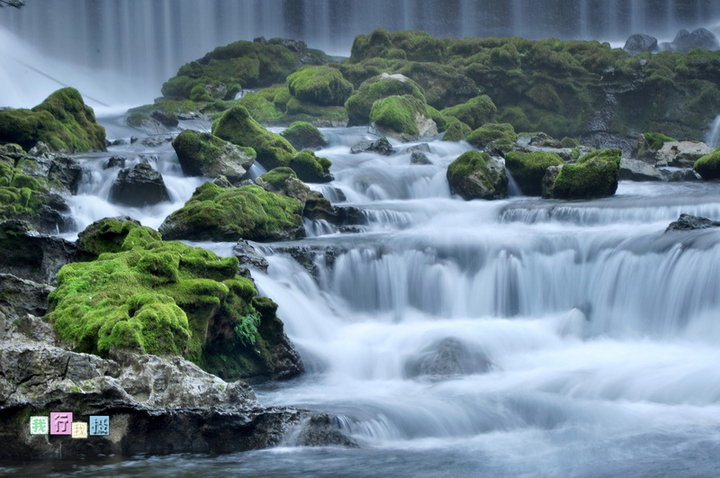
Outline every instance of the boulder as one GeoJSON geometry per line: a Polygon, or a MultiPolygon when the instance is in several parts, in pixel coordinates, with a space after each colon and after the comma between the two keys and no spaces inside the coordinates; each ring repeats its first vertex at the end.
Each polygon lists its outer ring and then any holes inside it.
{"type": "Polygon", "coordinates": [[[662,146],[656,153],[656,166],[687,167],[692,167],[698,159],[713,152],[713,148],[702,142],[698,141],[672,141],[668,142],[664,142],[662,146]]]}
{"type": "Polygon", "coordinates": [[[637,159],[654,165],[658,161],[657,154],[659,150],[663,148],[664,144],[670,142],[677,142],[676,139],[660,133],[645,133],[638,135],[637,143],[632,152],[632,157],[637,159]]]}
{"type": "Polygon", "coordinates": [[[165,201],[169,201],[169,195],[161,174],[154,169],[150,164],[144,163],[140,163],[133,167],[120,170],[111,188],[109,197],[111,201],[122,204],[135,207],[140,207],[152,205],[165,201]]]}
{"type": "Polygon", "coordinates": [[[533,134],[530,138],[529,145],[541,148],[551,148],[558,149],[563,148],[562,142],[554,138],[543,132],[536,133],[538,134],[533,134]]]}
{"type": "Polygon", "coordinates": [[[687,52],[692,49],[713,50],[717,50],[720,48],[720,44],[714,34],[705,28],[699,28],[691,32],[685,29],[679,31],[671,44],[672,50],[678,52],[687,52]]]}
{"type": "Polygon", "coordinates": [[[122,251],[124,242],[131,230],[141,227],[140,222],[127,216],[119,216],[121,217],[104,218],[94,222],[88,226],[78,234],[78,238],[76,242],[76,246],[81,254],[87,258],[93,259],[104,253],[114,253],[122,251]]]}
{"type": "Polygon", "coordinates": [[[714,221],[707,218],[695,216],[687,214],[681,214],[677,220],[669,224],[665,232],[674,231],[682,231],[703,229],[720,227],[720,221],[714,221]]]}
{"type": "Polygon", "coordinates": [[[720,179],[720,148],[713,150],[712,152],[701,157],[694,163],[693,168],[705,180],[711,180],[720,179]]]}
{"type": "Polygon", "coordinates": [[[127,158],[120,156],[111,156],[104,165],[104,169],[115,168],[125,168],[127,158]]]}
{"type": "Polygon", "coordinates": [[[348,99],[345,104],[348,116],[348,126],[353,126],[369,124],[371,110],[375,101],[391,96],[400,96],[409,95],[425,103],[425,98],[422,89],[413,81],[404,75],[398,74],[393,74],[383,73],[374,77],[365,80],[355,92],[348,99]]]}
{"type": "Polygon", "coordinates": [[[428,165],[433,164],[428,157],[424,152],[418,151],[411,151],[410,164],[423,165],[428,165]]]}
{"type": "Polygon", "coordinates": [[[289,167],[297,174],[298,178],[303,181],[315,183],[331,182],[334,178],[330,172],[331,162],[327,158],[315,156],[315,153],[309,150],[305,150],[296,154],[289,162],[289,167]]]}
{"type": "Polygon", "coordinates": [[[281,135],[288,140],[297,150],[322,148],[328,145],[328,141],[318,129],[310,123],[301,121],[293,122],[281,135]]]}
{"type": "Polygon", "coordinates": [[[619,179],[623,180],[642,181],[661,181],[666,180],[666,176],[663,171],[644,161],[628,158],[622,158],[620,162],[619,179]]]}
{"type": "Polygon", "coordinates": [[[342,106],[353,91],[353,87],[351,83],[344,78],[342,74],[338,69],[328,66],[307,66],[287,77],[287,83],[290,94],[299,100],[323,106],[342,106]]]}
{"type": "Polygon", "coordinates": [[[497,108],[489,96],[485,95],[481,95],[471,99],[464,103],[449,107],[442,110],[442,114],[446,116],[455,118],[467,125],[472,129],[476,129],[484,124],[492,121],[497,111],[497,108]]]}
{"type": "Polygon", "coordinates": [[[507,185],[508,181],[502,161],[492,157],[488,154],[475,151],[468,151],[460,156],[449,165],[447,172],[447,178],[452,193],[457,194],[466,200],[477,199],[497,199],[507,197],[507,185]]]}
{"type": "Polygon", "coordinates": [[[177,155],[184,174],[190,176],[205,176],[211,178],[223,176],[232,183],[240,182],[247,177],[247,173],[254,162],[256,154],[252,148],[237,146],[209,133],[205,133],[191,130],[184,130],[173,140],[172,145],[177,155]]]}
{"type": "Polygon", "coordinates": [[[351,153],[356,154],[366,152],[374,152],[388,156],[396,152],[386,137],[382,137],[374,141],[363,141],[351,147],[351,153]]]}
{"type": "Polygon", "coordinates": [[[555,166],[564,164],[561,158],[557,154],[545,152],[508,152],[505,157],[505,165],[509,172],[524,194],[534,196],[538,196],[542,195],[542,184],[545,174],[550,166],[555,166]]]}
{"type": "Polygon", "coordinates": [[[452,142],[462,141],[466,140],[468,135],[472,134],[472,129],[467,125],[461,121],[457,120],[453,121],[449,121],[445,132],[443,136],[443,141],[454,141],[452,142]]]}
{"type": "Polygon", "coordinates": [[[427,377],[431,378],[484,373],[490,370],[492,364],[484,353],[473,350],[460,340],[452,337],[440,340],[428,346],[418,354],[405,362],[404,376],[410,378],[427,377]]]}
{"type": "Polygon", "coordinates": [[[212,126],[212,133],[216,136],[239,146],[250,147],[254,149],[257,155],[257,161],[267,169],[283,166],[287,166],[290,160],[296,153],[295,148],[282,136],[270,132],[251,117],[247,109],[241,105],[237,105],[224,113],[212,126]]]}
{"type": "Polygon", "coordinates": [[[431,119],[425,102],[410,95],[394,95],[374,101],[369,117],[372,125],[381,135],[393,137],[401,141],[414,141],[421,137],[435,136],[438,132],[436,123],[431,119]]]}
{"type": "Polygon", "coordinates": [[[205,183],[197,189],[182,208],[172,213],[161,225],[160,231],[166,239],[172,239],[226,241],[236,241],[242,238],[257,241],[272,241],[296,239],[303,235],[302,218],[302,205],[294,199],[266,191],[259,187],[250,185],[237,188],[224,188],[212,183],[205,183]]]}
{"type": "Polygon", "coordinates": [[[543,179],[543,196],[561,199],[582,199],[609,196],[614,194],[618,186],[621,151],[617,149],[603,149],[589,153],[578,159],[575,164],[568,164],[549,167],[543,179]]]}
{"type": "Polygon", "coordinates": [[[285,167],[276,168],[262,175],[255,180],[256,184],[269,192],[280,194],[295,199],[304,207],[305,204],[309,197],[320,193],[315,193],[305,184],[299,179],[297,175],[292,169],[285,167]]]}
{"type": "Polygon", "coordinates": [[[623,48],[626,51],[630,53],[653,52],[658,50],[658,42],[656,37],[644,34],[632,34],[627,40],[623,48]]]}
{"type": "Polygon", "coordinates": [[[240,274],[248,278],[251,276],[250,271],[252,269],[267,272],[269,265],[266,259],[246,240],[241,240],[233,246],[233,255],[238,259],[240,266],[240,274]]]}
{"type": "Polygon", "coordinates": [[[75,245],[65,240],[50,236],[39,235],[31,232],[29,224],[16,220],[0,221],[0,267],[3,272],[10,273],[22,278],[44,283],[51,282],[60,268],[65,264],[75,260],[77,253],[75,245]]]}
{"type": "Polygon", "coordinates": [[[178,117],[165,111],[161,110],[153,110],[150,114],[151,118],[157,121],[162,125],[167,128],[174,128],[178,126],[179,122],[178,117]]]}
{"type": "Polygon", "coordinates": [[[471,132],[467,137],[467,141],[475,147],[483,149],[492,154],[496,153],[503,154],[510,151],[516,147],[517,136],[512,125],[508,123],[487,123],[471,132]]]}

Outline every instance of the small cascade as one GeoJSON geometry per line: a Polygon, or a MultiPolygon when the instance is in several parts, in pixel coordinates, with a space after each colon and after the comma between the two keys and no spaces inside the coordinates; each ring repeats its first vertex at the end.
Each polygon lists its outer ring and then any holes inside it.
{"type": "Polygon", "coordinates": [[[705,137],[705,142],[710,146],[715,148],[720,147],[720,114],[712,122],[708,131],[705,137]]]}

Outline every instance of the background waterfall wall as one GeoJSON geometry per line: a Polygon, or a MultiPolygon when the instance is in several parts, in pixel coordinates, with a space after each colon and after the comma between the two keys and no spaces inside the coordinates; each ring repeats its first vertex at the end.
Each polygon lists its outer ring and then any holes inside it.
{"type": "MultiPolygon", "coordinates": [[[[31,68],[39,69],[65,83],[77,84],[77,78],[103,72],[107,74],[104,90],[95,94],[112,103],[146,101],[158,95],[161,83],[174,73],[181,64],[201,56],[213,47],[241,39],[280,36],[303,39],[311,46],[336,54],[348,54],[355,35],[380,27],[391,29],[422,29],[439,36],[521,36],[533,39],[552,37],[622,42],[632,33],[648,33],[670,40],[680,28],[713,27],[720,24],[720,2],[713,0],[366,0],[173,0],[28,0],[25,9],[0,9],[0,59],[6,74],[16,81],[19,73],[32,84],[37,84],[41,75],[31,68]],[[78,67],[73,75],[51,65],[55,59],[78,67]],[[14,60],[22,50],[21,63],[14,60]]],[[[0,103],[18,106],[19,100],[0,92],[0,103]]]]}

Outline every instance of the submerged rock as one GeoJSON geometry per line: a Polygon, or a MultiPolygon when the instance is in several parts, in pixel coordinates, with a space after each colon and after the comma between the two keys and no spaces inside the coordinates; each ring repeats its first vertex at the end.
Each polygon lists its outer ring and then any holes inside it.
{"type": "Polygon", "coordinates": [[[486,153],[482,153],[475,151],[468,151],[460,156],[448,166],[447,177],[451,191],[466,200],[477,199],[498,199],[507,197],[507,187],[508,181],[502,161],[492,157],[486,153]]]}
{"type": "Polygon", "coordinates": [[[376,152],[380,154],[388,156],[396,152],[386,137],[382,137],[375,141],[363,141],[351,147],[351,153],[356,154],[364,152],[376,152]]]}
{"type": "Polygon", "coordinates": [[[707,218],[695,216],[687,214],[681,214],[677,220],[669,224],[665,232],[672,231],[676,231],[693,230],[711,228],[720,227],[720,221],[714,221],[707,218]]]}
{"type": "Polygon", "coordinates": [[[456,375],[462,375],[484,373],[490,370],[491,363],[485,354],[479,351],[472,350],[469,346],[458,339],[450,337],[441,340],[427,347],[417,355],[408,360],[405,364],[404,375],[409,378],[428,377],[444,377],[456,375]]]}
{"type": "Polygon", "coordinates": [[[110,190],[110,197],[111,201],[130,206],[136,207],[140,207],[152,205],[165,201],[169,201],[169,195],[161,174],[154,169],[150,164],[144,163],[140,163],[131,168],[122,169],[118,174],[110,190]]]}

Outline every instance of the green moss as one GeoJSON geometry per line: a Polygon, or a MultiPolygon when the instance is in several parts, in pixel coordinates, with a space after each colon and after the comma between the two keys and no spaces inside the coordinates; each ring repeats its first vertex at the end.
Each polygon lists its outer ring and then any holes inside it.
{"type": "Polygon", "coordinates": [[[328,144],[327,140],[317,128],[309,123],[299,121],[293,123],[284,131],[280,134],[287,140],[297,149],[314,148],[319,148],[327,145],[328,144]]]}
{"type": "Polygon", "coordinates": [[[646,142],[648,147],[653,150],[660,150],[665,142],[674,142],[678,140],[676,139],[661,133],[643,133],[643,136],[646,142]]]}
{"type": "Polygon", "coordinates": [[[503,147],[510,146],[517,141],[517,135],[514,130],[512,125],[508,123],[487,123],[471,132],[467,137],[468,142],[474,146],[481,148],[487,148],[492,142],[503,147]]]}
{"type": "Polygon", "coordinates": [[[460,120],[455,119],[454,121],[450,121],[443,137],[443,141],[465,141],[468,135],[472,132],[471,128],[460,120]]]}
{"type": "Polygon", "coordinates": [[[345,79],[340,71],[334,68],[326,66],[310,66],[302,69],[288,76],[287,83],[290,94],[302,101],[324,106],[342,106],[350,95],[352,93],[353,87],[351,83],[345,79]]]}
{"type": "Polygon", "coordinates": [[[288,165],[291,158],[296,152],[292,145],[280,135],[272,133],[267,130],[251,117],[248,111],[245,107],[238,105],[225,112],[212,126],[212,134],[240,146],[251,147],[256,151],[258,161],[266,168],[271,169],[275,167],[288,165]]]}
{"type": "Polygon", "coordinates": [[[557,176],[552,187],[552,197],[564,199],[579,199],[609,196],[614,194],[617,188],[621,153],[620,149],[602,149],[587,154],[578,159],[577,163],[564,165],[557,176]]]}
{"type": "MultiPolygon", "coordinates": [[[[104,253],[112,253],[133,248],[136,244],[124,244],[131,231],[140,230],[149,235],[151,240],[157,241],[161,238],[159,233],[142,227],[138,222],[119,217],[120,218],[107,218],[94,222],[78,235],[77,245],[79,250],[93,257],[96,257],[104,253]]],[[[133,240],[137,241],[137,237],[133,236],[133,240]]]]}
{"type": "Polygon", "coordinates": [[[20,109],[0,111],[0,142],[17,143],[25,149],[30,149],[39,141],[46,143],[52,150],[76,152],[95,150],[105,150],[105,129],[96,123],[93,109],[85,105],[78,91],[73,88],[63,88],[53,93],[39,105],[30,110],[20,109]]]}
{"type": "Polygon", "coordinates": [[[561,146],[564,148],[576,148],[581,144],[576,139],[568,137],[563,137],[561,140],[561,146]]]}
{"type": "Polygon", "coordinates": [[[452,192],[459,195],[465,200],[478,199],[493,199],[505,197],[507,193],[507,179],[502,168],[496,167],[487,153],[481,153],[477,151],[469,151],[456,158],[449,166],[447,172],[447,178],[452,192]]]}
{"type": "Polygon", "coordinates": [[[417,116],[429,117],[424,101],[410,95],[404,95],[402,96],[391,96],[376,101],[373,105],[370,114],[370,121],[383,131],[391,132],[400,135],[406,135],[410,137],[416,137],[419,133],[416,120],[417,116]]]}
{"type": "Polygon", "coordinates": [[[24,157],[24,152],[19,146],[11,147],[6,144],[5,151],[0,151],[0,219],[19,219],[32,221],[40,217],[44,206],[50,199],[50,185],[46,178],[29,176],[23,173],[24,157]]]}
{"type": "Polygon", "coordinates": [[[170,215],[161,226],[160,231],[165,238],[172,239],[234,241],[242,238],[259,241],[275,240],[296,236],[301,229],[301,216],[302,208],[299,202],[293,199],[265,191],[256,186],[246,186],[239,188],[223,188],[212,183],[205,183],[196,190],[193,195],[183,207],[170,215]]]}
{"type": "Polygon", "coordinates": [[[357,62],[366,59],[378,57],[406,58],[413,61],[432,62],[441,61],[446,53],[446,41],[435,38],[424,32],[418,31],[400,31],[391,33],[379,28],[368,35],[359,35],[355,39],[352,47],[350,61],[357,62]],[[399,54],[398,50],[403,51],[404,55],[399,54]]]}
{"type": "Polygon", "coordinates": [[[484,124],[492,121],[497,110],[495,105],[487,95],[482,95],[474,98],[464,103],[447,108],[442,111],[443,115],[455,117],[473,129],[478,128],[484,124]]]}
{"type": "Polygon", "coordinates": [[[253,93],[245,96],[238,101],[238,103],[246,108],[252,117],[254,119],[258,122],[265,123],[271,123],[280,120],[283,116],[283,112],[279,111],[274,103],[261,94],[253,93]]]}
{"type": "Polygon", "coordinates": [[[720,179],[720,147],[712,153],[701,157],[694,164],[694,168],[703,179],[707,180],[720,179]]]}
{"type": "Polygon", "coordinates": [[[506,167],[510,172],[520,188],[525,195],[540,196],[542,193],[542,180],[549,166],[560,165],[564,163],[557,154],[542,152],[508,152],[505,156],[505,161],[506,167]]]}
{"type": "Polygon", "coordinates": [[[395,70],[416,82],[423,90],[427,103],[437,108],[444,108],[466,102],[479,94],[479,87],[460,69],[450,68],[446,65],[429,62],[414,62],[410,61],[404,63],[395,70]]]}
{"type": "Polygon", "coordinates": [[[331,161],[325,158],[316,156],[312,151],[306,150],[300,152],[291,159],[289,165],[292,169],[302,181],[311,182],[327,182],[333,179],[329,172],[331,161]]]}
{"type": "Polygon", "coordinates": [[[269,184],[275,188],[275,189],[282,190],[288,178],[297,178],[295,171],[288,167],[279,167],[271,170],[260,176],[261,179],[269,184]]]}
{"type": "Polygon", "coordinates": [[[212,134],[190,130],[184,130],[173,140],[172,145],[177,154],[181,166],[184,173],[191,176],[205,176],[215,178],[223,175],[231,182],[238,182],[245,178],[247,171],[253,163],[256,156],[254,149],[247,147],[235,146],[212,134]]]}
{"type": "Polygon", "coordinates": [[[370,113],[373,105],[377,100],[391,96],[399,96],[410,95],[424,102],[425,98],[421,88],[413,81],[405,77],[397,75],[380,75],[367,80],[363,82],[359,89],[346,101],[345,106],[348,117],[348,126],[352,126],[366,124],[370,123],[370,113]]]}

